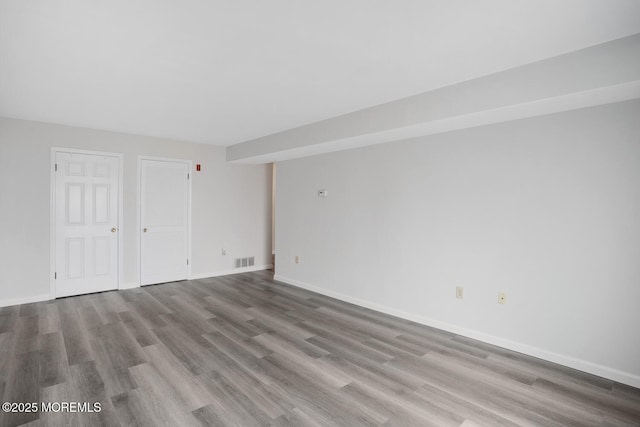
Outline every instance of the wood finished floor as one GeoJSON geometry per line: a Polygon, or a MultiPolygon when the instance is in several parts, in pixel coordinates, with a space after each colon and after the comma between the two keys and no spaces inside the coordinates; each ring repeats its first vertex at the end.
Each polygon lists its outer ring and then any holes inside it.
{"type": "Polygon", "coordinates": [[[152,286],[138,289],[67,298],[48,302],[0,308],[0,402],[101,402],[101,413],[0,413],[1,426],[123,425],[340,426],[372,425],[425,426],[463,426],[534,425],[539,426],[640,425],[640,390],[455,335],[364,309],[273,281],[269,271],[152,286]]]}

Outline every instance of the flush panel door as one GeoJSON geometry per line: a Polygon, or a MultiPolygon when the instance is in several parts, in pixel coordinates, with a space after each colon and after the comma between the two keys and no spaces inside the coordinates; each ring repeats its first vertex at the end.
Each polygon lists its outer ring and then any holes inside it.
{"type": "Polygon", "coordinates": [[[141,160],[141,231],[140,236],[141,246],[141,265],[140,270],[141,284],[145,285],[183,280],[188,279],[188,246],[189,238],[188,234],[189,206],[189,166],[186,162],[150,160],[141,160]]]}

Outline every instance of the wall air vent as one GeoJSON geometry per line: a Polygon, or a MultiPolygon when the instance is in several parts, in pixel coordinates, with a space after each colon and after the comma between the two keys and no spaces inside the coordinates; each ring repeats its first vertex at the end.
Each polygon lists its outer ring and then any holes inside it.
{"type": "Polygon", "coordinates": [[[237,258],[235,260],[235,268],[250,267],[255,265],[255,259],[254,255],[249,257],[237,258]]]}

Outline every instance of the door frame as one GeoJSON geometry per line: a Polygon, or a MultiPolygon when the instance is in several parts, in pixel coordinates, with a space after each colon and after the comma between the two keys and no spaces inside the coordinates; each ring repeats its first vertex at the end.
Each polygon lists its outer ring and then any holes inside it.
{"type": "Polygon", "coordinates": [[[186,164],[189,176],[188,180],[187,201],[187,257],[189,261],[187,268],[187,279],[190,280],[192,276],[192,252],[191,248],[192,242],[192,181],[191,176],[193,175],[192,166],[192,160],[171,158],[142,155],[138,155],[137,162],[137,252],[138,256],[137,283],[139,287],[142,287],[142,210],[142,162],[145,160],[160,161],[186,164]]]}
{"type": "Polygon", "coordinates": [[[56,298],[56,234],[56,173],[55,166],[57,153],[64,153],[116,157],[118,164],[118,225],[118,241],[117,248],[118,252],[117,261],[118,266],[116,274],[117,278],[117,289],[121,289],[123,273],[123,203],[123,153],[118,153],[58,147],[51,147],[50,162],[50,290],[49,295],[51,300],[56,298]]]}

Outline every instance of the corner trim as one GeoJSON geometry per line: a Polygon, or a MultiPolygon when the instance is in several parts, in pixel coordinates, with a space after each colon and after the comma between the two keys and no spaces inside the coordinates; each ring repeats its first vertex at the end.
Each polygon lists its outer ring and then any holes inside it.
{"type": "Polygon", "coordinates": [[[383,313],[460,335],[545,360],[635,387],[640,389],[640,376],[569,356],[556,353],[522,343],[513,341],[496,336],[465,328],[419,315],[403,311],[322,288],[275,274],[274,280],[340,300],[383,313]]]}

